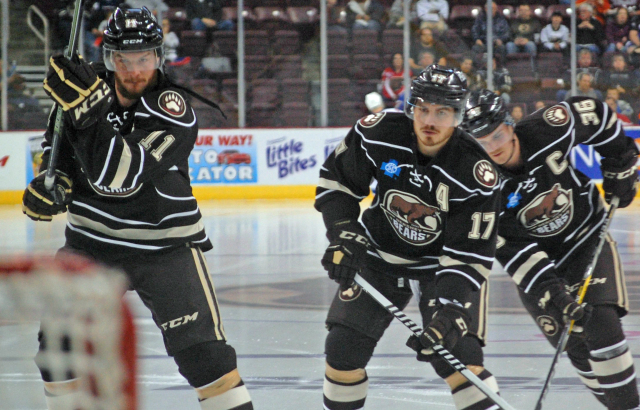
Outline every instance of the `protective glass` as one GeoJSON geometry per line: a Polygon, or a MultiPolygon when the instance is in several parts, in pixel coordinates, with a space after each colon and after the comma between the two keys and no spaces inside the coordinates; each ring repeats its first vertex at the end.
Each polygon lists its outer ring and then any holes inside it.
{"type": "Polygon", "coordinates": [[[160,68],[164,61],[164,54],[162,46],[148,50],[139,50],[125,51],[104,49],[104,62],[107,69],[111,71],[118,72],[150,71],[160,68]]]}
{"type": "Polygon", "coordinates": [[[426,102],[421,98],[417,97],[418,98],[411,98],[405,106],[405,113],[408,117],[425,125],[431,125],[440,127],[455,126],[460,123],[461,112],[456,111],[456,109],[447,105],[443,105],[426,102]]]}
{"type": "Polygon", "coordinates": [[[477,138],[476,141],[489,153],[494,152],[513,140],[513,128],[508,126],[507,124],[502,124],[489,134],[481,138],[477,138]]]}

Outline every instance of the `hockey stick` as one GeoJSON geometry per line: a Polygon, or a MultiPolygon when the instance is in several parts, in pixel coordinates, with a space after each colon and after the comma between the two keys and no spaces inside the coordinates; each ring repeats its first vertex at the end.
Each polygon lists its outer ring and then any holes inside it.
{"type": "MultiPolygon", "coordinates": [[[[61,136],[63,129],[63,109],[58,105],[56,114],[47,170],[46,171],[44,183],[45,187],[52,195],[56,204],[63,204],[65,195],[64,190],[59,190],[55,189],[55,167],[56,169],[61,136]]],[[[71,59],[75,54],[81,27],[82,4],[82,0],[76,0],[71,30],[71,34],[68,47],[65,52],[65,57],[71,59]]]]}
{"type": "MultiPolygon", "coordinates": [[[[434,344],[432,349],[450,365],[455,370],[460,373],[472,384],[482,391],[486,396],[503,410],[516,410],[510,405],[496,393],[489,388],[486,384],[457,359],[446,349],[442,346],[438,344],[434,344]]],[[[414,335],[419,337],[422,333],[422,329],[399,309],[373,286],[360,275],[356,274],[354,280],[359,285],[378,303],[391,313],[411,331],[414,335]]]]}
{"type": "MultiPolygon", "coordinates": [[[[595,250],[591,261],[582,279],[583,283],[579,289],[577,303],[582,304],[588,287],[592,278],[592,274],[602,249],[606,240],[608,229],[619,203],[619,197],[612,197],[611,204],[604,222],[600,231],[598,244],[595,250]]],[[[555,368],[562,353],[565,349],[575,321],[571,321],[570,326],[565,326],[558,342],[558,347],[553,358],[552,363],[534,410],[541,410],[543,401],[548,392],[551,380],[555,372],[555,368]]]]}

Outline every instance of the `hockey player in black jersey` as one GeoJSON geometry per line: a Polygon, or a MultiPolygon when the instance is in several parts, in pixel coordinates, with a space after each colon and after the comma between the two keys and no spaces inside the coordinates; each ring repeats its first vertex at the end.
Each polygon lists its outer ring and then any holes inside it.
{"type": "MultiPolygon", "coordinates": [[[[67,211],[66,243],[58,255],[69,252],[82,254],[102,263],[123,269],[128,275],[131,288],[137,291],[162,333],[167,353],[174,358],[180,372],[195,389],[203,410],[253,410],[251,399],[237,369],[235,349],[227,344],[216,297],[203,252],[212,248],[190,185],[188,158],[197,138],[198,128],[196,116],[183,92],[168,82],[162,71],[164,58],[162,29],[148,9],[116,9],[109,21],[103,39],[105,68],[88,64],[77,58],[70,61],[60,56],[52,56],[44,87],[55,102],[64,109],[64,127],[56,172],[58,189],[65,192],[65,203],[57,206],[43,184],[55,115],[50,116],[41,171],[24,192],[23,210],[31,219],[49,221],[53,215],[67,211]]],[[[45,367],[41,367],[49,410],[70,410],[75,392],[71,380],[53,380],[45,367]]],[[[41,347],[46,343],[46,334],[40,335],[41,347]]]]}
{"type": "MultiPolygon", "coordinates": [[[[377,113],[360,119],[321,167],[315,206],[322,214],[330,243],[322,259],[322,265],[340,286],[328,313],[326,322],[329,332],[326,341],[326,369],[324,387],[324,408],[330,410],[362,409],[366,398],[369,381],[365,369],[377,343],[394,317],[357,286],[352,280],[357,271],[402,310],[412,297],[408,279],[419,279],[422,291],[420,309],[427,334],[447,348],[493,390],[499,391],[494,376],[483,367],[483,346],[486,327],[486,281],[494,259],[500,193],[498,175],[487,155],[470,136],[458,128],[467,91],[466,79],[459,70],[433,65],[424,70],[412,83],[411,94],[404,113],[377,113]],[[372,179],[379,181],[373,204],[363,213],[360,223],[360,201],[368,195],[372,179]]],[[[455,373],[442,359],[433,355],[427,336],[409,338],[408,345],[418,352],[418,360],[429,361],[436,371],[451,387],[457,409],[488,409],[495,405],[459,373],[455,373]]]]}
{"type": "Polygon", "coordinates": [[[576,323],[567,346],[568,355],[581,380],[609,410],[624,410],[638,408],[639,402],[633,361],[619,319],[628,312],[628,301],[623,271],[615,242],[609,236],[596,264],[582,307],[574,299],[598,241],[598,234],[605,217],[604,207],[598,190],[593,182],[569,163],[570,150],[578,144],[590,144],[602,156],[603,188],[607,202],[613,196],[620,198],[619,207],[627,207],[635,197],[637,177],[636,164],[638,151],[633,140],[626,136],[615,114],[602,102],[583,97],[575,97],[547,108],[539,110],[514,125],[501,98],[486,89],[471,94],[467,103],[462,127],[475,137],[503,172],[502,207],[499,223],[497,259],[515,282],[524,305],[550,342],[556,346],[566,322],[573,319],[576,323]]]}

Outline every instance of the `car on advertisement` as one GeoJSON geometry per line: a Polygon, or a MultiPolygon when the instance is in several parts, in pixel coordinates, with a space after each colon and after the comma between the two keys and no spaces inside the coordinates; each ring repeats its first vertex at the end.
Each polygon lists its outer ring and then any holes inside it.
{"type": "Polygon", "coordinates": [[[224,150],[219,153],[217,157],[218,163],[223,164],[251,164],[251,156],[247,153],[243,153],[236,150],[224,150]]]}

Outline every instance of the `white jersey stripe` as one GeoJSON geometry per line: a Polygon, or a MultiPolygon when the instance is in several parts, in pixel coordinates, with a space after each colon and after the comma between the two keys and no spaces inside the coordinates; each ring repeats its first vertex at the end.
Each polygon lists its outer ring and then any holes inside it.
{"type": "Polygon", "coordinates": [[[441,275],[441,274],[446,272],[450,272],[463,276],[475,285],[478,290],[481,286],[476,280],[469,275],[464,272],[454,269],[449,269],[451,268],[447,269],[444,269],[437,272],[436,271],[436,276],[441,275]]]}
{"type": "MultiPolygon", "coordinates": [[[[584,142],[584,144],[588,144],[594,139],[601,134],[605,127],[608,123],[605,123],[603,120],[601,123],[600,129],[592,135],[589,139],[584,142]]],[[[609,110],[609,108],[607,104],[602,104],[604,111],[602,117],[603,119],[606,118],[609,110]]],[[[593,144],[594,146],[599,144],[593,144]]]]}
{"type": "Polygon", "coordinates": [[[67,223],[67,227],[72,230],[95,240],[107,243],[123,246],[134,248],[149,250],[158,250],[170,247],[168,246],[163,246],[141,245],[128,242],[115,240],[101,237],[92,234],[81,229],[75,227],[68,222],[67,223]]]}
{"type": "Polygon", "coordinates": [[[489,196],[493,195],[493,191],[497,189],[499,189],[499,185],[497,184],[488,192],[483,191],[479,189],[473,189],[473,190],[468,188],[460,182],[455,179],[446,172],[440,167],[436,165],[431,166],[435,169],[437,169],[449,179],[468,192],[472,193],[476,192],[481,194],[482,195],[489,196]]]}
{"type": "Polygon", "coordinates": [[[192,108],[191,110],[194,117],[193,121],[190,123],[185,123],[177,121],[158,112],[151,109],[144,98],[141,99],[141,100],[146,109],[153,114],[165,120],[187,128],[192,126],[195,125],[196,121],[196,117],[195,113],[192,108]]]}
{"type": "Polygon", "coordinates": [[[197,214],[200,211],[198,206],[193,210],[174,214],[170,214],[166,216],[161,220],[157,223],[153,223],[119,218],[105,212],[89,205],[78,201],[72,201],[72,204],[86,209],[104,217],[117,222],[131,225],[146,226],[158,226],[164,222],[171,219],[190,216],[197,214]]]}
{"type": "Polygon", "coordinates": [[[522,254],[526,252],[530,249],[538,245],[536,244],[538,243],[532,243],[520,251],[504,266],[504,270],[507,271],[512,263],[519,258],[522,254]]]}
{"type": "Polygon", "coordinates": [[[194,196],[186,197],[175,197],[167,195],[159,191],[157,187],[155,189],[158,194],[163,197],[168,199],[173,200],[182,201],[195,200],[195,198],[194,196]]]}
{"type": "Polygon", "coordinates": [[[109,236],[111,237],[132,240],[158,240],[172,238],[181,238],[195,235],[204,230],[204,225],[201,219],[196,223],[189,225],[160,229],[147,229],[135,228],[113,229],[99,222],[94,221],[86,217],[80,216],[72,213],[68,213],[67,219],[69,223],[77,227],[85,227],[109,236]]]}
{"type": "Polygon", "coordinates": [[[132,160],[132,156],[130,148],[126,141],[127,140],[122,139],[123,147],[122,153],[120,157],[118,167],[115,175],[112,181],[108,186],[113,189],[117,189],[122,188],[122,185],[127,176],[128,176],[131,165],[132,160]]]}
{"type": "Polygon", "coordinates": [[[366,138],[364,136],[360,130],[359,129],[359,123],[357,123],[355,127],[356,132],[361,136],[362,140],[370,144],[375,144],[385,146],[396,149],[407,151],[413,154],[413,152],[410,148],[391,144],[377,141],[373,141],[366,138]]]}
{"type": "Polygon", "coordinates": [[[491,257],[487,257],[472,253],[465,252],[453,249],[446,246],[443,246],[441,250],[446,251],[461,255],[469,256],[473,257],[490,262],[494,262],[495,258],[491,257]]]}
{"type": "Polygon", "coordinates": [[[324,178],[320,178],[319,181],[318,186],[322,188],[336,190],[346,193],[356,198],[361,199],[365,198],[367,196],[359,196],[354,193],[347,187],[335,181],[324,178]]]}
{"type": "Polygon", "coordinates": [[[101,185],[103,179],[107,171],[110,160],[114,146],[115,146],[115,137],[116,139],[115,135],[111,140],[110,146],[107,155],[103,168],[98,180],[94,184],[98,186],[101,185]]]}
{"type": "Polygon", "coordinates": [[[141,154],[140,163],[138,172],[134,178],[132,182],[131,188],[135,187],[137,183],[137,180],[142,173],[145,159],[145,152],[144,148],[140,145],[138,144],[141,154]]]}

